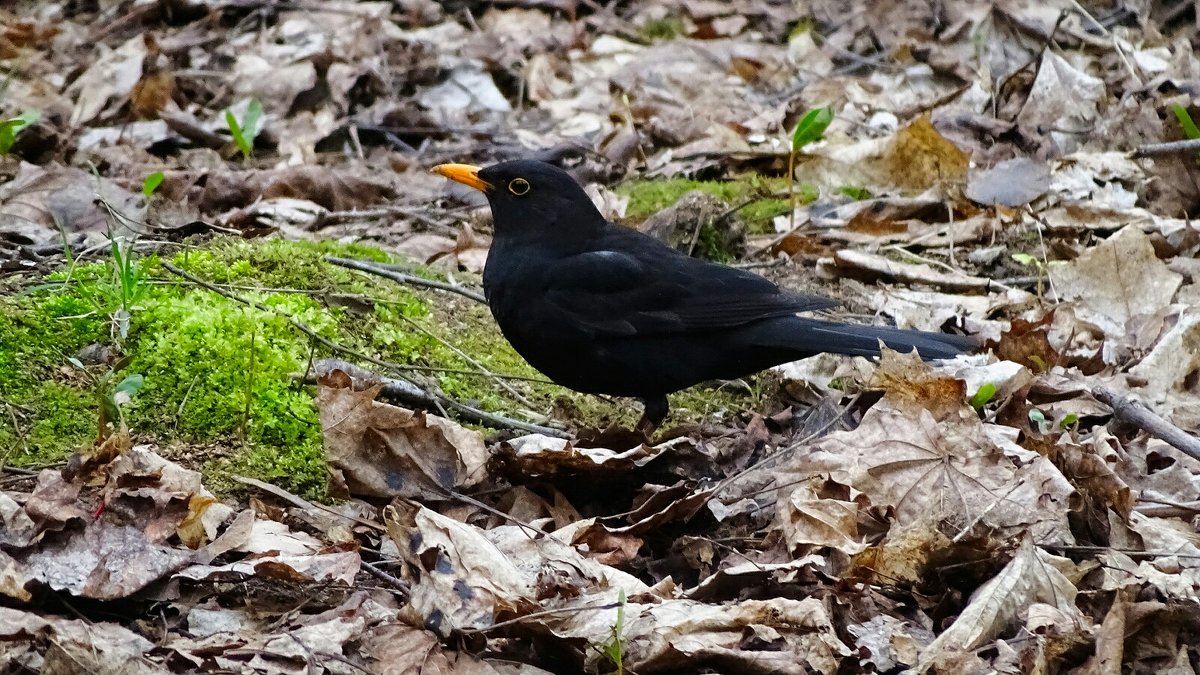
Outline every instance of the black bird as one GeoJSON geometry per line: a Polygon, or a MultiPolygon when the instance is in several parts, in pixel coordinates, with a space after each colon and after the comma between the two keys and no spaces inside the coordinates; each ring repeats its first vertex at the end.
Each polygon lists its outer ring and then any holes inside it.
{"type": "Polygon", "coordinates": [[[686,256],[654,238],[606,220],[570,174],[545,162],[517,159],[482,168],[461,164],[442,164],[432,171],[484,192],[493,214],[494,237],[483,275],[484,291],[492,313],[504,336],[529,363],[559,385],[581,392],[641,398],[645,411],[636,428],[648,436],[668,415],[668,394],[707,380],[738,378],[772,366],[825,352],[867,356],[879,355],[879,340],[895,350],[916,351],[925,359],[948,358],[974,347],[974,340],[966,336],[840,323],[801,317],[796,313],[833,307],[837,302],[824,297],[790,293],[754,273],[686,256]]]}

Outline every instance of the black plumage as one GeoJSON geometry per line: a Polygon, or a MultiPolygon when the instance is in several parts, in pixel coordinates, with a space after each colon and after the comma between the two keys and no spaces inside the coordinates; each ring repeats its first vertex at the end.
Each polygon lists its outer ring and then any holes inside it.
{"type": "Polygon", "coordinates": [[[879,340],[896,350],[916,350],[925,359],[948,358],[971,348],[975,341],[965,336],[841,323],[797,316],[801,312],[828,308],[838,304],[829,298],[792,293],[751,272],[687,256],[651,237],[605,220],[570,174],[543,162],[518,159],[484,168],[450,164],[434,168],[444,176],[484,191],[493,213],[494,237],[484,272],[484,289],[491,311],[505,337],[531,365],[557,383],[580,392],[636,397],[646,405],[639,429],[652,431],[668,414],[667,394],[707,380],[737,378],[779,364],[825,352],[869,356],[879,354],[879,340]]]}

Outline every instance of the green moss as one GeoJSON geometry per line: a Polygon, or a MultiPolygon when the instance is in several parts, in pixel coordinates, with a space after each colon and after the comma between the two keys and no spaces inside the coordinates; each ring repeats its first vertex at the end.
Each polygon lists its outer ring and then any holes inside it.
{"type": "Polygon", "coordinates": [[[710,221],[701,225],[696,244],[695,251],[698,256],[711,260],[723,263],[733,262],[736,258],[735,253],[727,248],[720,229],[710,221]]]}
{"type": "Polygon", "coordinates": [[[301,443],[283,448],[260,443],[249,446],[229,458],[219,458],[208,461],[203,466],[207,486],[214,491],[228,493],[242,488],[241,484],[232,479],[231,475],[243,475],[255,477],[274,484],[285,485],[298,494],[320,499],[325,494],[327,477],[321,437],[319,428],[314,428],[314,432],[301,443]]]}
{"type": "Polygon", "coordinates": [[[681,196],[693,190],[700,190],[728,203],[733,207],[741,206],[738,212],[750,233],[763,233],[772,231],[772,219],[776,216],[788,213],[789,201],[786,196],[787,186],[786,179],[760,176],[756,174],[750,174],[731,181],[700,181],[683,178],[640,180],[629,181],[617,188],[617,193],[630,198],[626,213],[628,220],[638,222],[675,203],[681,196]]]}
{"type": "Polygon", "coordinates": [[[279,239],[247,240],[236,238],[222,238],[213,241],[205,250],[186,250],[175,255],[172,262],[179,267],[214,283],[236,283],[247,281],[264,288],[316,290],[325,289],[335,290],[344,285],[361,285],[361,274],[325,263],[322,259],[325,255],[373,260],[379,262],[391,262],[388,256],[378,249],[356,244],[341,244],[329,241],[311,242],[298,242],[279,239]]]}
{"type": "Polygon", "coordinates": [[[7,462],[17,465],[40,465],[56,463],[71,454],[86,447],[96,436],[97,413],[98,405],[94,396],[71,386],[56,382],[43,382],[28,390],[29,395],[19,404],[37,412],[26,429],[13,437],[15,452],[8,457],[7,462]]]}
{"type": "Polygon", "coordinates": [[[837,188],[836,193],[847,197],[853,200],[865,200],[873,197],[872,193],[865,187],[850,185],[845,185],[837,188]]]}
{"type": "Polygon", "coordinates": [[[684,34],[685,30],[685,26],[681,17],[674,15],[669,15],[659,19],[652,19],[645,22],[641,28],[641,35],[646,39],[652,41],[657,40],[670,39],[684,34]]]}
{"type": "Polygon", "coordinates": [[[85,386],[67,381],[61,370],[83,346],[107,338],[107,320],[90,313],[91,306],[80,298],[54,296],[50,301],[39,303],[27,298],[9,296],[0,303],[0,440],[0,458],[8,457],[5,461],[23,465],[53,463],[81,448],[96,431],[96,401],[85,386]]]}
{"type": "MultiPolygon", "coordinates": [[[[129,407],[129,421],[134,428],[169,428],[186,440],[205,440],[242,433],[254,441],[284,447],[305,441],[315,423],[309,394],[290,385],[289,373],[303,371],[310,350],[307,339],[297,333],[283,316],[240,305],[201,289],[189,289],[161,295],[133,316],[131,333],[137,340],[128,370],[145,375],[145,386],[129,407]]],[[[326,338],[336,336],[336,325],[331,315],[305,295],[266,295],[254,299],[300,319],[326,338]]]]}

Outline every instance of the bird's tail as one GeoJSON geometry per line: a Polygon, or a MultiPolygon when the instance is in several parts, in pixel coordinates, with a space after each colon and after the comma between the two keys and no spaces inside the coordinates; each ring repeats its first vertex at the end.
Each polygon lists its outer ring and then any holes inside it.
{"type": "Polygon", "coordinates": [[[921,357],[926,360],[948,358],[976,349],[980,345],[974,337],[886,327],[847,324],[800,317],[789,317],[783,321],[774,322],[766,335],[760,333],[759,338],[767,338],[768,344],[756,340],[760,345],[784,348],[808,355],[825,352],[863,356],[876,356],[880,354],[879,341],[895,351],[910,352],[915,348],[921,357]]]}

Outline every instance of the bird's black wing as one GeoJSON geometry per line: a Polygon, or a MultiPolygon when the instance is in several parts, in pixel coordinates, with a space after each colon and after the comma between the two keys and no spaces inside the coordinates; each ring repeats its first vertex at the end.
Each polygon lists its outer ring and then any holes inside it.
{"type": "Polygon", "coordinates": [[[623,245],[561,257],[546,271],[545,299],[570,321],[599,335],[618,336],[665,334],[736,327],[757,320],[835,306],[836,302],[827,298],[787,293],[768,280],[749,272],[684,256],[654,240],[639,235],[631,241],[639,246],[623,245]]]}

